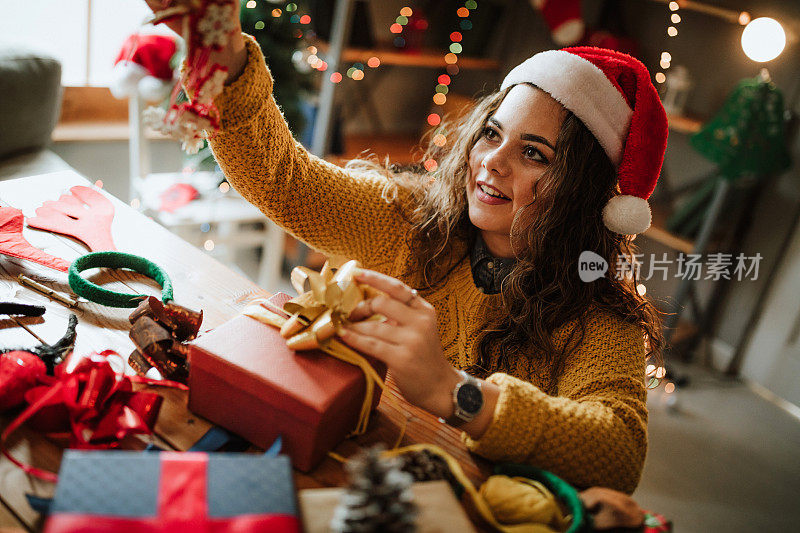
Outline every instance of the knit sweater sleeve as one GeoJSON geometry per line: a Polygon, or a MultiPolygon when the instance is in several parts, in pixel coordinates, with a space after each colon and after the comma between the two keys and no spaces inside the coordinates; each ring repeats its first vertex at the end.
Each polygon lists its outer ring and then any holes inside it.
{"type": "Polygon", "coordinates": [[[399,237],[404,231],[404,221],[395,206],[384,199],[389,179],[382,176],[348,171],[312,155],[299,143],[295,141],[272,94],[273,81],[259,46],[252,37],[244,35],[249,60],[242,74],[214,100],[221,114],[221,129],[210,142],[215,158],[232,186],[285,230],[310,246],[328,255],[340,255],[359,260],[367,267],[380,269],[394,260],[399,237]]]}
{"type": "Polygon", "coordinates": [[[504,373],[493,374],[487,380],[499,386],[501,392],[490,426],[478,441],[465,437],[466,445],[473,451],[492,460],[532,464],[553,472],[579,487],[603,486],[631,494],[639,482],[647,448],[647,413],[644,380],[645,353],[643,331],[638,326],[627,324],[607,312],[598,311],[588,319],[585,337],[582,342],[566,359],[564,369],[557,380],[558,396],[550,396],[534,385],[504,373]]]}

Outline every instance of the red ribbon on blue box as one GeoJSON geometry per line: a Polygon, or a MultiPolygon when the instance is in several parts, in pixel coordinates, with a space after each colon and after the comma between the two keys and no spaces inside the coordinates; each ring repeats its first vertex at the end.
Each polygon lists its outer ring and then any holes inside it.
{"type": "Polygon", "coordinates": [[[301,533],[289,459],[284,456],[272,457],[250,454],[210,454],[198,452],[172,452],[152,453],[109,451],[82,452],[69,450],[65,455],[50,516],[44,529],[45,533],[57,533],[114,531],[118,533],[148,532],[171,533],[195,532],[214,533],[264,532],[279,533],[301,533]],[[102,487],[92,481],[107,476],[107,482],[102,487]]]}

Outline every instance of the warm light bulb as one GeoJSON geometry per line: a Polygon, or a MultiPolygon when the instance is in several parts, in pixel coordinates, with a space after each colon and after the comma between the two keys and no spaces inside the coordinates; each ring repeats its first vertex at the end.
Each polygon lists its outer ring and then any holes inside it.
{"type": "Polygon", "coordinates": [[[739,24],[745,26],[751,21],[751,17],[749,13],[744,11],[739,14],[738,20],[739,24]]]}
{"type": "Polygon", "coordinates": [[[745,28],[742,33],[741,42],[743,50],[748,57],[754,61],[761,62],[769,61],[778,57],[783,50],[786,44],[786,35],[781,25],[774,19],[766,17],[761,17],[751,21],[745,28]]]}
{"type": "Polygon", "coordinates": [[[655,75],[655,79],[657,83],[663,83],[666,81],[666,77],[664,73],[660,72],[659,72],[655,75]]]}
{"type": "Polygon", "coordinates": [[[674,26],[670,26],[667,30],[667,34],[671,37],[673,37],[677,35],[678,31],[674,26]]]}
{"type": "Polygon", "coordinates": [[[673,13],[671,16],[671,21],[676,24],[681,22],[681,17],[677,13],[673,13]]]}

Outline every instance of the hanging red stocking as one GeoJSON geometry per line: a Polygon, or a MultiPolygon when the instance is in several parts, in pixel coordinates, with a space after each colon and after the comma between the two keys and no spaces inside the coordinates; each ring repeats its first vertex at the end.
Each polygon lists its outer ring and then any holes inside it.
{"type": "Polygon", "coordinates": [[[0,254],[32,261],[38,264],[64,272],[68,271],[69,263],[62,259],[51,255],[31,245],[23,236],[23,225],[24,217],[21,210],[9,207],[1,207],[0,212],[0,254]]]}
{"type": "Polygon", "coordinates": [[[551,32],[552,40],[560,46],[568,46],[579,42],[584,35],[585,27],[581,12],[581,0],[529,0],[532,6],[541,12],[551,32]]]}

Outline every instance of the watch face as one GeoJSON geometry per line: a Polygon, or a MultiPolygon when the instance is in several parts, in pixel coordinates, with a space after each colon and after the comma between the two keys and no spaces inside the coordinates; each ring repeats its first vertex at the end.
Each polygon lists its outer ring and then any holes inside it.
{"type": "Polygon", "coordinates": [[[458,405],[461,409],[472,415],[478,414],[483,404],[483,396],[481,390],[471,383],[464,383],[459,389],[456,397],[458,405]]]}

